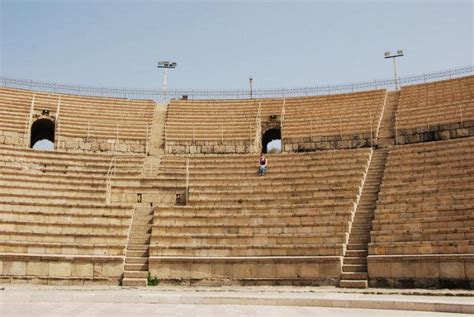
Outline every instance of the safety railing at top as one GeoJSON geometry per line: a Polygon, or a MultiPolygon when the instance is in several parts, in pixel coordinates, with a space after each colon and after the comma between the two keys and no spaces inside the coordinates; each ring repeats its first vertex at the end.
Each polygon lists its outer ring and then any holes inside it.
{"type": "MultiPolygon", "coordinates": [[[[195,90],[191,89],[173,90],[167,91],[167,99],[179,99],[186,95],[188,99],[238,99],[288,97],[322,95],[378,89],[386,89],[393,90],[395,86],[395,82],[393,78],[387,79],[332,85],[320,85],[311,87],[272,89],[253,89],[251,95],[249,90],[195,90]]],[[[26,89],[45,92],[71,94],[88,96],[109,97],[136,99],[149,99],[162,100],[163,96],[163,92],[159,89],[141,89],[119,88],[110,88],[47,82],[19,79],[7,77],[0,77],[0,85],[4,87],[26,89]]],[[[466,66],[413,76],[401,77],[398,80],[399,85],[403,86],[417,84],[446,79],[450,79],[469,75],[474,73],[474,66],[466,66]]]]}

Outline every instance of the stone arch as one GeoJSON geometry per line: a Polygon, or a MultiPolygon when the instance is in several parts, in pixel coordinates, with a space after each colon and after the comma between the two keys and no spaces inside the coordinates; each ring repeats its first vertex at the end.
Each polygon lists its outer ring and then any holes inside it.
{"type": "Polygon", "coordinates": [[[270,142],[276,140],[281,140],[281,132],[280,128],[270,128],[262,134],[262,151],[263,153],[267,153],[267,147],[270,142]]]}
{"type": "Polygon", "coordinates": [[[32,148],[38,141],[47,140],[54,144],[55,138],[55,124],[51,119],[42,118],[37,120],[33,123],[31,127],[30,148],[32,148]]]}

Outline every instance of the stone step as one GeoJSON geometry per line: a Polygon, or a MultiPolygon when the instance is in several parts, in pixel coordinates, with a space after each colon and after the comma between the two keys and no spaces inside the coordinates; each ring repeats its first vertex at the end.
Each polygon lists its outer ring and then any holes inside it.
{"type": "Polygon", "coordinates": [[[122,286],[130,286],[145,287],[147,286],[147,282],[148,282],[147,278],[124,278],[122,281],[122,286]]]}
{"type": "Polygon", "coordinates": [[[132,226],[131,229],[131,234],[136,234],[140,233],[151,234],[151,226],[146,225],[148,226],[144,227],[132,226]]]}
{"type": "Polygon", "coordinates": [[[368,277],[368,273],[364,272],[342,272],[341,275],[341,279],[344,280],[366,280],[368,277]]]}
{"type": "Polygon", "coordinates": [[[127,250],[126,253],[126,257],[148,257],[149,255],[148,249],[144,250],[127,250]]]}
{"type": "Polygon", "coordinates": [[[149,246],[147,243],[146,245],[142,243],[136,244],[129,243],[127,247],[127,251],[129,250],[144,251],[144,252],[149,250],[149,246]]]}
{"type": "Polygon", "coordinates": [[[343,265],[342,270],[344,272],[367,272],[367,265],[357,264],[349,264],[347,265],[343,265]]]}
{"type": "Polygon", "coordinates": [[[350,257],[366,257],[368,255],[368,251],[366,250],[347,250],[345,254],[345,256],[350,257]]]}
{"type": "Polygon", "coordinates": [[[350,237],[349,242],[349,244],[355,244],[362,245],[366,245],[366,246],[370,243],[370,239],[351,239],[350,237]]]}
{"type": "Polygon", "coordinates": [[[129,240],[129,244],[145,244],[149,245],[150,239],[150,237],[144,237],[140,238],[138,237],[134,238],[130,237],[129,240]]]}
{"type": "Polygon", "coordinates": [[[148,264],[139,263],[141,264],[131,263],[133,264],[126,263],[124,267],[124,270],[127,271],[141,271],[148,270],[148,264]]]}
{"type": "Polygon", "coordinates": [[[367,280],[341,280],[339,286],[342,288],[367,288],[368,286],[367,280]]]}
{"type": "Polygon", "coordinates": [[[124,271],[124,278],[139,278],[143,279],[143,278],[147,279],[148,275],[148,271],[146,270],[142,271],[124,271]]]}
{"type": "Polygon", "coordinates": [[[128,264],[144,264],[148,263],[148,257],[126,257],[125,259],[125,263],[128,264]]]}
{"type": "Polygon", "coordinates": [[[367,264],[367,260],[366,257],[344,257],[343,260],[344,265],[358,264],[362,264],[366,265],[367,264]]]}
{"type": "Polygon", "coordinates": [[[347,243],[347,250],[368,250],[368,245],[366,244],[353,243],[349,243],[348,245],[347,243]]]}

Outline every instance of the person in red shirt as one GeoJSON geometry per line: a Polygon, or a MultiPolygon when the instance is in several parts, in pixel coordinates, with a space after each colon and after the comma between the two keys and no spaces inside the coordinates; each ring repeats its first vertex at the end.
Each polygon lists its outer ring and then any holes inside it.
{"type": "Polygon", "coordinates": [[[258,173],[260,177],[261,176],[265,175],[267,167],[268,161],[265,157],[263,153],[261,153],[259,160],[259,169],[258,173]]]}

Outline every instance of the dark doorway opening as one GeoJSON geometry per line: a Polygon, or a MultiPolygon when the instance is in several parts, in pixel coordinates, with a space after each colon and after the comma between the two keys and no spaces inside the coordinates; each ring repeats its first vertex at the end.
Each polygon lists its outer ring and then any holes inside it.
{"type": "Polygon", "coordinates": [[[30,147],[32,148],[44,150],[54,150],[55,130],[55,125],[53,121],[48,119],[39,119],[32,124],[31,131],[30,147]]]}
{"type": "Polygon", "coordinates": [[[262,136],[262,152],[265,153],[277,153],[281,152],[281,132],[279,128],[274,128],[267,130],[262,136]]]}

